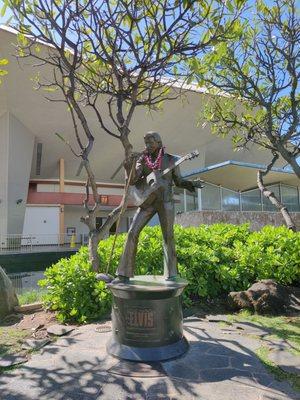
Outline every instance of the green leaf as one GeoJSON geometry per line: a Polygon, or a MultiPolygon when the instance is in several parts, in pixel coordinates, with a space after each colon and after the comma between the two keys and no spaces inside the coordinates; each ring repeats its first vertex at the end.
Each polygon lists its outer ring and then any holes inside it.
{"type": "Polygon", "coordinates": [[[5,14],[7,9],[8,4],[5,2],[4,3],[1,9],[0,14],[1,17],[4,17],[5,14]]]}
{"type": "Polygon", "coordinates": [[[3,65],[1,66],[6,65],[9,63],[8,59],[7,59],[3,58],[5,59],[0,59],[0,65],[3,65]]]}

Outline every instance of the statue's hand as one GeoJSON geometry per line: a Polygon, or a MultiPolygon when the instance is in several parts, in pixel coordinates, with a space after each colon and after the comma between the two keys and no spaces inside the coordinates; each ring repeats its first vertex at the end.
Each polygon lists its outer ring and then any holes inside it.
{"type": "Polygon", "coordinates": [[[123,164],[126,170],[132,167],[133,163],[136,163],[137,159],[141,156],[141,153],[133,152],[132,152],[129,157],[128,157],[124,160],[123,164]]]}
{"type": "Polygon", "coordinates": [[[199,188],[201,189],[205,186],[203,185],[205,182],[199,179],[195,181],[193,181],[193,184],[194,188],[199,188]]]}
{"type": "Polygon", "coordinates": [[[187,189],[191,192],[195,192],[195,187],[193,183],[194,182],[188,181],[187,184],[187,189]]]}

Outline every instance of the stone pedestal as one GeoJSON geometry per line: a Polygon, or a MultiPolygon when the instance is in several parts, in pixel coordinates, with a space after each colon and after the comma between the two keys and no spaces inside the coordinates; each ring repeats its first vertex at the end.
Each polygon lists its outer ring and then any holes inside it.
{"type": "Polygon", "coordinates": [[[112,318],[112,337],[107,347],[108,353],[119,358],[128,360],[148,362],[165,360],[177,357],[186,352],[188,348],[188,344],[183,335],[182,319],[181,294],[188,282],[183,279],[178,277],[175,281],[166,281],[163,276],[137,276],[130,280],[130,284],[109,284],[108,286],[113,295],[112,318]]]}

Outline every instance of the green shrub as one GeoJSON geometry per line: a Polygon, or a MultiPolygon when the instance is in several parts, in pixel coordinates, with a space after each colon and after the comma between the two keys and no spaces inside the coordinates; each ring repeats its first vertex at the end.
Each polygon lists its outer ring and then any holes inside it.
{"type": "Polygon", "coordinates": [[[83,247],[74,255],[67,259],[62,259],[45,271],[45,279],[39,282],[41,286],[47,288],[47,292],[44,299],[46,306],[53,310],[57,310],[57,317],[61,322],[70,321],[75,321],[82,323],[101,317],[109,312],[111,305],[111,294],[106,290],[104,282],[98,282],[95,278],[95,273],[91,268],[88,258],[88,249],[83,247]]]}
{"type": "MultiPolygon", "coordinates": [[[[300,281],[300,233],[295,233],[284,227],[275,227],[267,226],[259,232],[250,232],[248,224],[238,226],[227,224],[215,224],[215,225],[186,228],[175,226],[175,233],[179,272],[181,276],[188,280],[189,284],[184,293],[184,303],[187,305],[193,300],[203,297],[213,298],[226,295],[230,291],[244,290],[257,280],[272,278],[283,284],[292,284],[300,281]]],[[[108,311],[110,307],[111,297],[104,284],[96,281],[88,260],[87,248],[81,248],[77,254],[68,259],[61,260],[47,270],[43,285],[48,287],[47,302],[50,308],[59,310],[59,318],[63,321],[71,319],[81,322],[100,317],[108,311]]],[[[162,234],[159,226],[154,227],[147,227],[141,232],[136,262],[136,275],[151,274],[163,274],[162,234]]],[[[109,260],[114,238],[112,236],[99,243],[98,251],[100,258],[101,271],[105,270],[109,260]]],[[[122,252],[126,235],[118,235],[113,256],[110,265],[110,273],[114,275],[122,252]]]]}

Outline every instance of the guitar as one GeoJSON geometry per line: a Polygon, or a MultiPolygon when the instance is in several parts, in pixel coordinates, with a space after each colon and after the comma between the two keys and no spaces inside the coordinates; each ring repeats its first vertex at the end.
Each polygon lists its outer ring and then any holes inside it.
{"type": "MultiPolygon", "coordinates": [[[[164,176],[170,172],[182,163],[187,160],[191,160],[199,156],[199,152],[196,150],[182,157],[169,167],[162,171],[158,170],[152,171],[146,178],[147,187],[142,190],[134,185],[130,185],[128,190],[129,194],[130,201],[134,206],[141,207],[146,207],[151,204],[158,195],[163,192],[165,186],[162,180],[164,176]]],[[[198,182],[193,182],[195,187],[204,187],[198,182]]]]}

